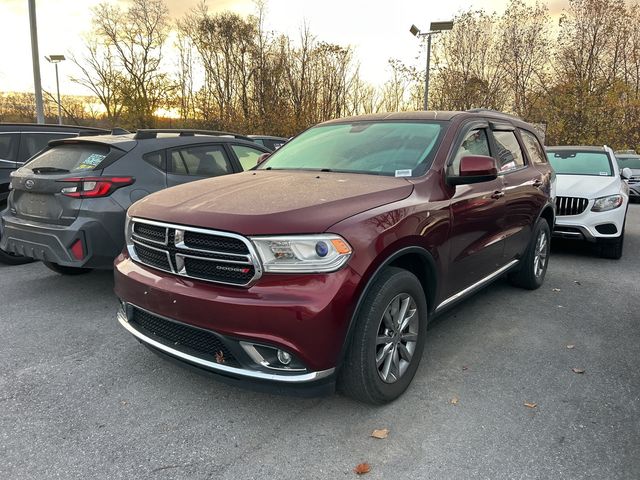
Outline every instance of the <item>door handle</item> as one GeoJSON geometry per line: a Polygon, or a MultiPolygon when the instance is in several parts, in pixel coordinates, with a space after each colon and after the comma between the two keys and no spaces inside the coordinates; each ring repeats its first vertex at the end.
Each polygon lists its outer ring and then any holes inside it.
{"type": "Polygon", "coordinates": [[[498,199],[504,196],[505,195],[504,192],[500,191],[495,191],[491,196],[491,198],[496,199],[498,199]]]}
{"type": "Polygon", "coordinates": [[[539,179],[537,179],[533,182],[532,186],[536,188],[538,188],[542,186],[543,185],[543,181],[539,179]]]}

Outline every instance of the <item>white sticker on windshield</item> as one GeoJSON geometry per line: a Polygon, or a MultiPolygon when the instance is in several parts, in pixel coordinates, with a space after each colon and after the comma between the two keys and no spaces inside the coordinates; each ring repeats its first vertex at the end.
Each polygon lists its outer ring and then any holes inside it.
{"type": "Polygon", "coordinates": [[[606,172],[599,172],[599,175],[602,176],[607,176],[610,175],[606,172]]]}
{"type": "Polygon", "coordinates": [[[399,170],[396,170],[395,173],[395,177],[408,177],[412,176],[412,170],[410,169],[403,169],[399,170]]]}

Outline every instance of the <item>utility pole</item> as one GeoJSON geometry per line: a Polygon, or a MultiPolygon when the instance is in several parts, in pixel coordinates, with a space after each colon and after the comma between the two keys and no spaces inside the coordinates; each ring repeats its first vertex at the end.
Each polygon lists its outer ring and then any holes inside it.
{"type": "Polygon", "coordinates": [[[37,123],[42,124],[44,123],[44,114],[42,94],[39,58],[36,13],[36,7],[35,0],[28,0],[29,12],[30,27],[32,56],[35,98],[37,123]]]}

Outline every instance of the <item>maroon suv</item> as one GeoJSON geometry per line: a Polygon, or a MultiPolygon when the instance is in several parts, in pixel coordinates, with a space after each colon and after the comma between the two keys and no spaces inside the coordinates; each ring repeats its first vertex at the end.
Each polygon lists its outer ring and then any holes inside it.
{"type": "Polygon", "coordinates": [[[513,117],[489,111],[380,114],[334,120],[309,129],[275,152],[253,171],[191,183],[147,196],[128,209],[127,248],[115,261],[115,290],[123,305],[117,316],[123,327],[156,352],[232,379],[312,390],[337,387],[350,396],[371,403],[385,403],[399,396],[409,385],[422,356],[428,320],[506,272],[513,284],[533,290],[542,284],[548,264],[550,232],[555,219],[551,194],[554,175],[534,127],[513,117]]]}

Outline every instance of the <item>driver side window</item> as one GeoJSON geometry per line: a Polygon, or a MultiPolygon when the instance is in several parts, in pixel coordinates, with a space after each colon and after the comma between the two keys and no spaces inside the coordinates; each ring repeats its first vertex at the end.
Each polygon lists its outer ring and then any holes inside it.
{"type": "Polygon", "coordinates": [[[473,155],[477,155],[490,156],[490,153],[488,139],[485,129],[473,129],[468,132],[463,139],[460,146],[455,155],[448,169],[448,174],[454,176],[459,176],[460,172],[460,161],[464,156],[473,155]]]}

